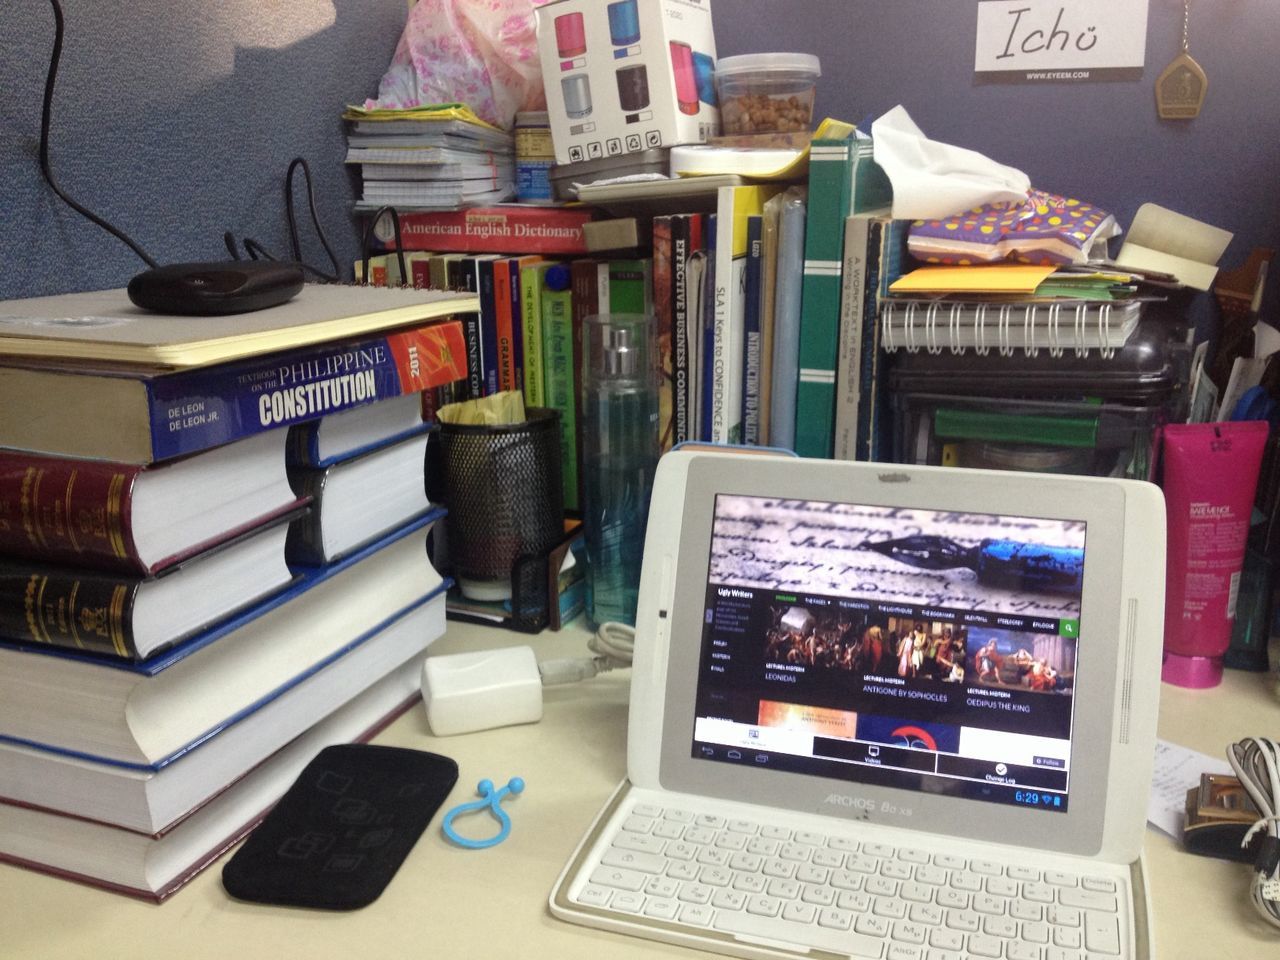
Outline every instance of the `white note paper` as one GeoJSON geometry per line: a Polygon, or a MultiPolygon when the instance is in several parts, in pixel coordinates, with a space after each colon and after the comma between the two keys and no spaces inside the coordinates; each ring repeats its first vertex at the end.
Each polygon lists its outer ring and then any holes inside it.
{"type": "Polygon", "coordinates": [[[1149,800],[1148,823],[1175,839],[1181,839],[1187,791],[1198,785],[1202,773],[1234,774],[1230,764],[1222,757],[1213,757],[1161,740],[1156,745],[1155,763],[1149,800]]]}

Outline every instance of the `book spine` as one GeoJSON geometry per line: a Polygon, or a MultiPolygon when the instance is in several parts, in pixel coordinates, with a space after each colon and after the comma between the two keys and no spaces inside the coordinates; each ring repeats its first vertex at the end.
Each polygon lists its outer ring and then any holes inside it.
{"type": "Polygon", "coordinates": [[[498,391],[508,391],[516,389],[517,380],[515,364],[515,335],[513,325],[510,272],[513,261],[501,260],[493,263],[493,290],[496,336],[495,366],[498,391]]]}
{"type": "Polygon", "coordinates": [[[794,450],[796,418],[795,414],[798,373],[803,257],[803,243],[807,208],[803,202],[786,203],[781,215],[778,262],[770,418],[771,445],[794,450]]]}
{"type": "Polygon", "coordinates": [[[881,335],[879,319],[878,296],[882,278],[882,264],[886,227],[884,220],[868,220],[866,247],[865,277],[862,302],[863,318],[860,348],[860,367],[857,421],[855,441],[855,458],[862,461],[875,461],[880,451],[879,435],[881,428],[878,419],[883,413],[880,402],[883,398],[882,372],[879,365],[881,335]]]}
{"type": "Polygon", "coordinates": [[[542,314],[541,310],[543,281],[546,265],[532,264],[521,269],[521,315],[523,338],[523,370],[525,403],[530,406],[541,407],[546,406],[543,375],[544,362],[543,355],[542,314]]]}
{"type": "Polygon", "coordinates": [[[260,433],[392,397],[415,393],[467,376],[462,321],[451,319],[383,335],[315,346],[144,379],[153,460],[165,460],[197,452],[260,433]]]}
{"type": "Polygon", "coordinates": [[[689,326],[689,305],[697,301],[687,283],[691,236],[690,226],[693,214],[673,217],[671,231],[671,313],[672,353],[672,397],[673,445],[692,439],[690,383],[689,326]]]}
{"type": "Polygon", "coordinates": [[[13,452],[0,452],[0,554],[56,563],[64,563],[142,573],[146,572],[136,555],[131,526],[132,489],[141,468],[103,462],[44,457],[13,452]]]}
{"type": "MultiPolygon", "coordinates": [[[[571,325],[570,344],[572,349],[571,372],[573,385],[572,396],[576,424],[583,421],[583,406],[581,394],[577,388],[582,375],[583,363],[583,326],[585,318],[599,312],[602,304],[608,306],[608,269],[603,262],[592,259],[577,259],[570,264],[571,292],[571,325]]],[[[575,477],[579,479],[582,475],[581,447],[575,443],[575,477]]],[[[580,502],[580,484],[574,502],[580,502]]]]}
{"type": "Polygon", "coordinates": [[[698,386],[698,440],[713,441],[712,428],[712,410],[715,332],[714,328],[717,256],[721,225],[717,214],[709,214],[706,219],[706,235],[703,283],[698,320],[699,353],[698,386]]]}
{"type": "Polygon", "coordinates": [[[761,253],[762,263],[760,303],[760,394],[759,399],[760,445],[771,445],[771,419],[773,380],[773,360],[775,331],[777,267],[780,215],[785,199],[781,194],[770,199],[765,205],[763,217],[761,253]]]}
{"type": "Polygon", "coordinates": [[[483,372],[483,389],[486,396],[500,391],[500,380],[499,337],[495,272],[495,261],[481,258],[477,263],[477,269],[481,311],[481,360],[483,372]]]}
{"type": "Polygon", "coordinates": [[[430,271],[430,261],[432,254],[425,252],[415,252],[405,254],[411,274],[411,285],[416,289],[432,289],[432,283],[430,271]]]}
{"type": "Polygon", "coordinates": [[[523,392],[524,380],[524,352],[523,293],[521,283],[521,272],[525,266],[538,262],[541,258],[535,255],[521,258],[514,258],[506,261],[507,279],[507,290],[510,315],[511,339],[511,366],[512,384],[511,389],[523,392]]]}
{"type": "Polygon", "coordinates": [[[659,380],[658,402],[659,412],[659,446],[662,453],[672,448],[676,434],[674,406],[672,240],[674,216],[657,216],[652,221],[652,248],[653,306],[655,322],[655,339],[659,380]]]}
{"type": "Polygon", "coordinates": [[[610,260],[606,266],[609,284],[608,289],[608,309],[610,313],[646,315],[651,312],[653,303],[652,280],[652,261],[648,259],[636,260],[610,260]]]}
{"type": "Polygon", "coordinates": [[[571,289],[553,289],[543,286],[544,386],[547,406],[559,411],[564,502],[566,509],[577,509],[579,503],[578,492],[579,485],[576,398],[577,372],[574,364],[573,325],[573,294],[571,289]]]}
{"type": "Polygon", "coordinates": [[[318,567],[330,561],[325,555],[322,523],[324,514],[322,498],[325,486],[333,466],[324,468],[302,467],[291,467],[289,473],[290,485],[298,497],[311,497],[312,505],[307,514],[291,522],[286,537],[285,553],[288,564],[310,567],[318,567]]]}
{"type": "Polygon", "coordinates": [[[761,382],[762,348],[761,316],[763,216],[750,216],[747,223],[747,256],[744,278],[743,330],[744,334],[741,423],[742,427],[742,443],[757,446],[761,441],[761,382]]]}
{"type": "Polygon", "coordinates": [[[889,286],[902,276],[907,264],[906,254],[908,230],[908,221],[883,219],[875,222],[879,228],[879,236],[872,239],[877,256],[877,273],[873,279],[869,274],[867,303],[868,319],[872,340],[870,347],[872,354],[872,381],[870,387],[871,405],[869,430],[870,438],[868,456],[871,461],[882,462],[889,456],[892,449],[892,423],[889,415],[887,366],[890,358],[882,348],[882,329],[879,320],[880,307],[889,293],[889,286]]]}
{"type": "Polygon", "coordinates": [[[811,146],[808,204],[802,285],[799,371],[796,407],[795,452],[804,457],[831,458],[833,448],[836,361],[840,307],[843,228],[849,205],[851,149],[849,141],[817,141],[811,146]]]}
{"type": "Polygon", "coordinates": [[[13,640],[133,659],[137,658],[132,629],[132,610],[139,580],[90,574],[79,571],[63,571],[53,567],[26,567],[17,563],[0,563],[0,635],[13,640]]]}
{"type": "Polygon", "coordinates": [[[719,188],[716,218],[716,244],[714,250],[714,283],[711,289],[711,333],[708,339],[707,390],[703,392],[707,398],[706,439],[718,443],[736,443],[740,438],[732,428],[740,406],[741,331],[734,326],[734,311],[741,298],[736,295],[737,278],[733,254],[734,209],[735,187],[719,188]],[[737,397],[732,389],[735,382],[738,386],[737,397]]]}
{"type": "Polygon", "coordinates": [[[857,460],[857,439],[862,369],[861,355],[864,323],[867,316],[865,304],[868,285],[874,292],[874,284],[868,274],[869,222],[865,216],[852,215],[846,221],[836,384],[835,411],[834,458],[844,460],[857,460]]]}
{"type": "MultiPolygon", "coordinates": [[[[404,211],[399,214],[402,242],[406,250],[427,250],[449,252],[523,254],[530,253],[565,256],[581,255],[587,252],[582,225],[593,218],[589,209],[509,205],[501,207],[475,207],[458,211],[404,211]]],[[[394,249],[394,234],[374,239],[380,249],[394,249]]]]}

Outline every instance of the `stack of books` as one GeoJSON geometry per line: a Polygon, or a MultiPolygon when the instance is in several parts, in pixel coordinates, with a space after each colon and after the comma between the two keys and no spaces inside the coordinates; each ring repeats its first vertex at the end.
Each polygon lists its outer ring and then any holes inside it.
{"type": "Polygon", "coordinates": [[[514,167],[514,140],[512,135],[479,119],[463,106],[448,105],[400,110],[349,107],[343,115],[349,124],[346,162],[360,167],[362,186],[357,211],[375,211],[385,206],[411,210],[453,210],[511,200],[515,194],[514,167]]]}
{"type": "Polygon", "coordinates": [[[476,309],[472,296],[309,286],[290,304],[251,314],[202,320],[139,315],[120,291],[0,303],[0,704],[0,859],[158,901],[169,895],[252,828],[320,747],[370,736],[416,699],[425,647],[443,632],[445,583],[427,557],[426,534],[442,513],[425,496],[423,393],[465,376],[461,322],[451,314],[476,309]]]}

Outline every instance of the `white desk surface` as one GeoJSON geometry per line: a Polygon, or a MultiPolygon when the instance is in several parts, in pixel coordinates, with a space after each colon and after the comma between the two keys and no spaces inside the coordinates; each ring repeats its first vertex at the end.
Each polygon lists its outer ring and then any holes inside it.
{"type": "MultiPolygon", "coordinates": [[[[0,863],[0,958],[80,959],[104,957],[256,960],[260,958],[556,958],[692,957],[698,952],[571,925],[550,917],[546,904],[549,890],[590,821],[625,772],[624,753],[629,672],[624,670],[547,692],[544,720],[537,724],[449,738],[431,737],[421,705],[414,708],[380,736],[377,742],[443,753],[457,760],[462,774],[445,807],[474,798],[476,782],[486,777],[499,784],[516,775],[526,778],[527,790],[509,806],[514,827],[506,842],[490,850],[468,851],[449,845],[440,834],[438,814],[382,896],[366,909],[348,913],[265,907],[231,901],[220,885],[221,860],[159,907],[0,863]]],[[[1176,842],[1148,827],[1146,852],[1152,885],[1158,955],[1163,958],[1280,956],[1280,935],[1255,917],[1245,895],[1250,874],[1246,866],[1187,855],[1176,842]]],[[[1219,757],[1227,743],[1252,734],[1280,735],[1280,700],[1274,675],[1229,672],[1223,686],[1210,691],[1162,690],[1161,737],[1219,757]]],[[[540,656],[585,655],[585,633],[576,627],[535,637],[453,623],[432,650],[437,653],[532,642],[540,656]]]]}

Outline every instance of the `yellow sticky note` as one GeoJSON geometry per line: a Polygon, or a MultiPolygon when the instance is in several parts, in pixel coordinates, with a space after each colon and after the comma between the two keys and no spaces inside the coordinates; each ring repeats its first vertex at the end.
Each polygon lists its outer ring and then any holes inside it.
{"type": "Polygon", "coordinates": [[[976,266],[932,266],[919,268],[905,275],[890,285],[892,293],[953,293],[1033,295],[1037,287],[1055,271],[1053,266],[1014,264],[993,264],[976,266]]]}

